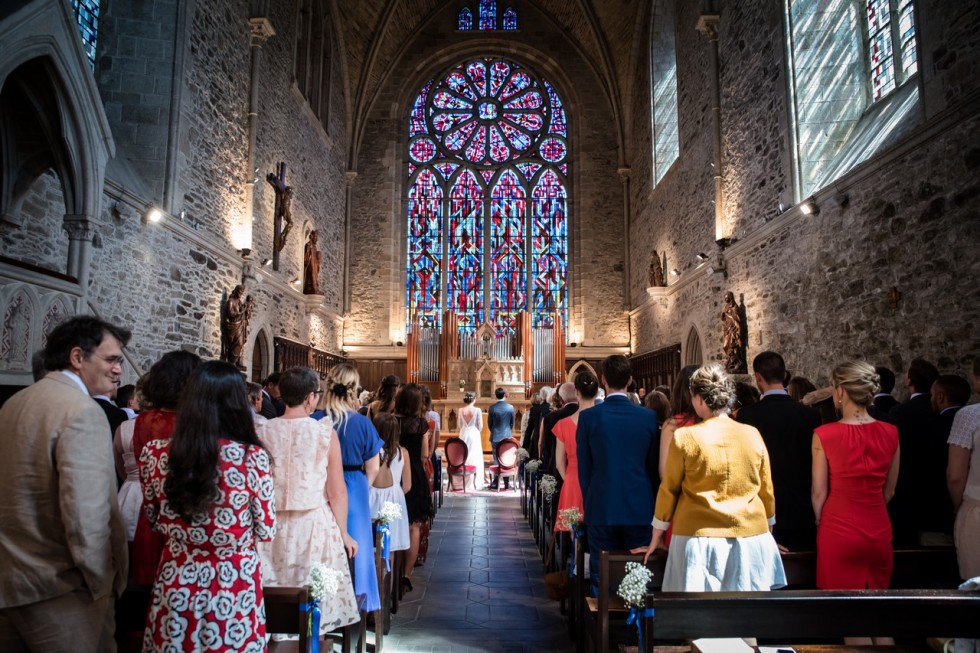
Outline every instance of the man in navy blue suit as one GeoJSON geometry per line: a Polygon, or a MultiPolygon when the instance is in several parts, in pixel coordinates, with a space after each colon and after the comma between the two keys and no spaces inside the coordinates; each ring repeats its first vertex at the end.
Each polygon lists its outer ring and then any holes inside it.
{"type": "MultiPolygon", "coordinates": [[[[500,442],[513,436],[513,430],[515,418],[515,412],[513,406],[506,401],[506,390],[498,387],[494,393],[498,401],[490,406],[488,410],[488,425],[493,453],[493,465],[498,465],[497,449],[500,442]]],[[[490,489],[496,489],[498,485],[498,478],[493,478],[490,489]]],[[[505,486],[509,480],[505,479],[505,486]]]]}
{"type": "Polygon", "coordinates": [[[585,520],[590,550],[590,573],[593,589],[597,589],[599,556],[601,550],[626,550],[649,544],[655,496],[658,487],[659,431],[656,412],[633,404],[626,394],[626,389],[632,380],[630,363],[624,355],[606,357],[601,366],[602,383],[606,390],[606,397],[603,403],[580,413],[576,437],[577,445],[579,480],[584,500],[585,520]]]}

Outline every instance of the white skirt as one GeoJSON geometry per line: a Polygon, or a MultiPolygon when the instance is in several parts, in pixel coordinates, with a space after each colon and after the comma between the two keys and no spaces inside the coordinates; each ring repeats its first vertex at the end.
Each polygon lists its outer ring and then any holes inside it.
{"type": "Polygon", "coordinates": [[[756,536],[732,538],[683,536],[674,535],[670,544],[662,590],[699,592],[712,591],[769,591],[786,585],[785,573],[777,545],[771,534],[767,532],[756,536]]]}

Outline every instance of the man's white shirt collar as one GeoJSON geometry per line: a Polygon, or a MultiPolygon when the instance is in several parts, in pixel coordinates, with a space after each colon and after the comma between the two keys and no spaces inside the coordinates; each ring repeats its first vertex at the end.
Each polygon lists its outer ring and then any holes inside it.
{"type": "Polygon", "coordinates": [[[78,385],[81,390],[87,395],[89,395],[88,390],[81,378],[76,374],[66,369],[67,370],[61,370],[62,373],[78,385]]]}

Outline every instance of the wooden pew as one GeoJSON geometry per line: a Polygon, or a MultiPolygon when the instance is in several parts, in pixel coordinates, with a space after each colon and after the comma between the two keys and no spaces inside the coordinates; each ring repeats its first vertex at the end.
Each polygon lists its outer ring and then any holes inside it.
{"type": "MultiPolygon", "coordinates": [[[[375,639],[374,649],[375,653],[381,653],[384,646],[384,636],[390,631],[390,615],[391,575],[388,571],[382,553],[382,534],[376,529],[378,522],[374,521],[372,525],[374,536],[374,557],[381,609],[373,612],[375,639]]],[[[389,561],[393,562],[394,555],[392,551],[389,561]]]]}
{"type": "MultiPolygon", "coordinates": [[[[925,639],[931,636],[980,638],[980,592],[963,592],[956,590],[871,590],[855,591],[777,590],[769,592],[710,592],[706,593],[656,592],[648,593],[646,607],[654,610],[654,616],[643,620],[645,651],[652,652],[655,641],[707,638],[754,637],[792,642],[806,639],[874,636],[925,639]]],[[[838,647],[839,651],[847,651],[849,647],[838,647]]]]}
{"type": "MultiPolygon", "coordinates": [[[[921,547],[894,550],[894,563],[890,589],[932,589],[955,588],[960,584],[955,547],[921,547]]],[[[794,589],[811,589],[816,587],[816,550],[794,551],[782,554],[782,558],[789,588],[794,589]]]]}
{"type": "Polygon", "coordinates": [[[308,632],[308,615],[300,610],[301,605],[309,602],[309,587],[264,587],[263,591],[266,611],[266,624],[268,633],[299,635],[298,649],[300,653],[308,653],[311,644],[308,632]]]}

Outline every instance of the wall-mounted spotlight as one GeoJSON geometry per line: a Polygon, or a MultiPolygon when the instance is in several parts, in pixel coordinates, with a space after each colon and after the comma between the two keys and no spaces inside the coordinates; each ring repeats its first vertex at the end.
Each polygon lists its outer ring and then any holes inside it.
{"type": "Polygon", "coordinates": [[[294,277],[290,282],[291,284],[295,286],[299,286],[301,282],[301,281],[298,277],[294,277]]]}
{"type": "Polygon", "coordinates": [[[778,208],[778,213],[780,214],[784,213],[789,210],[792,206],[788,203],[784,202],[779,202],[777,206],[778,208]]]}
{"type": "Polygon", "coordinates": [[[187,215],[186,211],[187,210],[183,209],[179,212],[178,216],[181,221],[184,221],[187,215]]]}
{"type": "Polygon", "coordinates": [[[681,272],[676,268],[675,268],[670,271],[670,275],[677,277],[681,275],[681,272]]]}
{"type": "Polygon", "coordinates": [[[249,248],[243,248],[239,250],[240,253],[243,258],[247,258],[251,253],[251,249],[249,248]]]}
{"type": "Polygon", "coordinates": [[[800,207],[801,212],[805,215],[815,215],[819,214],[820,209],[814,197],[812,196],[801,202],[800,207]]]}
{"type": "Polygon", "coordinates": [[[143,220],[144,224],[151,223],[158,223],[163,219],[164,215],[161,209],[151,205],[143,214],[143,220]]]}
{"type": "Polygon", "coordinates": [[[708,255],[702,252],[701,252],[697,254],[696,255],[697,260],[703,262],[709,259],[708,255]]]}
{"type": "Polygon", "coordinates": [[[264,258],[261,263],[261,267],[266,267],[272,263],[272,259],[270,258],[264,258]]]}

